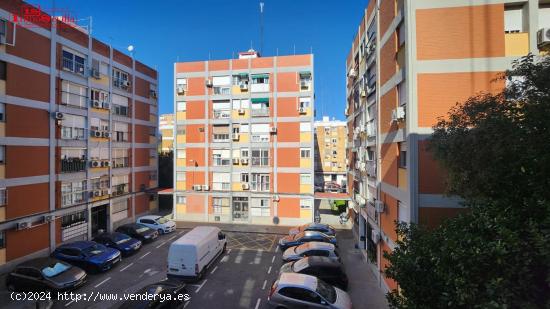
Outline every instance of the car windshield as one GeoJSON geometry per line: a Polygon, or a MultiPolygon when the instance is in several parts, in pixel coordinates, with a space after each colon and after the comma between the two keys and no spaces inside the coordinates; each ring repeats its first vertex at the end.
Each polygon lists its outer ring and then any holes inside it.
{"type": "Polygon", "coordinates": [[[41,271],[44,276],[48,278],[54,277],[62,273],[71,268],[71,266],[60,262],[56,262],[55,264],[44,268],[41,271]]]}
{"type": "Polygon", "coordinates": [[[112,239],[115,243],[119,245],[124,243],[130,240],[132,238],[124,234],[118,233],[113,235],[113,239],[112,239]]]}
{"type": "Polygon", "coordinates": [[[160,224],[164,224],[168,222],[170,220],[165,219],[167,218],[161,217],[155,220],[155,221],[160,224]]]}
{"type": "Polygon", "coordinates": [[[99,244],[96,244],[83,249],[83,253],[88,256],[101,254],[104,250],[105,247],[99,244]]]}
{"type": "Polygon", "coordinates": [[[336,300],[336,292],[334,288],[323,281],[319,280],[318,279],[317,286],[317,290],[316,288],[317,293],[323,297],[326,300],[331,303],[334,303],[336,300]]]}
{"type": "Polygon", "coordinates": [[[298,273],[304,269],[309,266],[308,263],[308,259],[306,258],[299,260],[298,261],[294,263],[293,267],[293,271],[298,273]]]}

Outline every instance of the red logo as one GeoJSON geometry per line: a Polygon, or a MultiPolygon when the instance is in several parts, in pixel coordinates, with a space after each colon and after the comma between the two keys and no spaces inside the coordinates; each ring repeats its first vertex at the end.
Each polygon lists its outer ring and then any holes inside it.
{"type": "Polygon", "coordinates": [[[53,19],[57,19],[56,27],[71,27],[75,25],[76,18],[70,14],[69,10],[58,8],[47,10],[37,6],[37,7],[25,4],[21,6],[21,10],[19,15],[15,14],[12,14],[12,22],[22,27],[32,28],[37,27],[51,27],[53,19]]]}

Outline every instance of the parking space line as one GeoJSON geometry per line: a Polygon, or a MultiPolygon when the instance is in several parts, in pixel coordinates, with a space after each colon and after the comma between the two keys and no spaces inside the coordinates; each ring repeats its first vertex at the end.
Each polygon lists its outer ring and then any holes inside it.
{"type": "Polygon", "coordinates": [[[267,282],[267,278],[266,281],[265,279],[262,286],[262,290],[264,290],[266,286],[267,282]]]}
{"type": "Polygon", "coordinates": [[[156,246],[157,249],[161,247],[162,246],[168,242],[166,241],[162,242],[160,245],[156,246]]]}
{"type": "Polygon", "coordinates": [[[198,293],[200,290],[204,285],[207,281],[207,280],[206,278],[203,282],[198,288],[195,292],[196,293],[198,293]]]}
{"type": "Polygon", "coordinates": [[[232,249],[229,249],[227,252],[228,256],[230,254],[232,249]]]}
{"type": "Polygon", "coordinates": [[[67,307],[73,303],[74,301],[75,303],[75,300],[71,300],[71,301],[65,304],[65,307],[67,307]]]}
{"type": "Polygon", "coordinates": [[[97,288],[103,284],[111,279],[111,277],[109,277],[107,278],[96,285],[93,287],[97,288]]]}
{"type": "Polygon", "coordinates": [[[255,309],[258,309],[260,304],[261,300],[262,299],[258,298],[256,304],[255,309]]]}
{"type": "Polygon", "coordinates": [[[274,263],[275,257],[274,255],[272,258],[271,264],[272,263],[274,263]]]}
{"type": "Polygon", "coordinates": [[[273,266],[270,266],[267,272],[269,275],[271,273],[272,267],[273,266]]]}
{"type": "Polygon", "coordinates": [[[187,301],[183,307],[184,308],[185,308],[189,305],[190,301],[187,301]]]}
{"type": "Polygon", "coordinates": [[[179,235],[175,235],[171,237],[167,240],[171,240],[178,236],[179,235]]]}
{"type": "Polygon", "coordinates": [[[211,275],[212,274],[217,270],[218,266],[217,266],[211,271],[211,275]]]}
{"type": "Polygon", "coordinates": [[[120,268],[120,272],[124,271],[125,270],[134,264],[132,263],[134,262],[131,263],[127,265],[121,269],[120,268]]]}
{"type": "Polygon", "coordinates": [[[146,253],[139,258],[139,259],[143,259],[143,258],[151,253],[151,251],[150,251],[146,253]]]}

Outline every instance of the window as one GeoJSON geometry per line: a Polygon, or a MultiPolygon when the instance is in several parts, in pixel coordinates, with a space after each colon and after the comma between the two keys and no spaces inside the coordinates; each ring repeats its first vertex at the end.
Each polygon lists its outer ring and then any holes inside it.
{"type": "Polygon", "coordinates": [[[248,219],[248,198],[246,197],[233,197],[233,219],[237,221],[247,221],[248,219]]]}
{"type": "Polygon", "coordinates": [[[252,173],[251,176],[251,180],[250,187],[251,191],[255,191],[268,192],[270,189],[270,175],[268,174],[252,173]]]}
{"type": "Polygon", "coordinates": [[[232,102],[232,109],[236,110],[241,109],[248,109],[250,104],[250,100],[248,99],[233,99],[232,102]]]}
{"type": "Polygon", "coordinates": [[[127,217],[128,205],[128,201],[126,200],[122,200],[124,201],[113,202],[112,207],[111,205],[113,215],[118,214],[119,214],[125,218],[127,217]]]}
{"type": "Polygon", "coordinates": [[[267,216],[267,217],[271,215],[270,205],[269,203],[269,199],[265,198],[252,198],[251,201],[251,215],[254,216],[267,216]]]}
{"type": "Polygon", "coordinates": [[[249,181],[249,174],[247,173],[241,173],[240,176],[240,181],[244,183],[248,183],[249,181]]]}
{"type": "Polygon", "coordinates": [[[336,138],[332,138],[332,140],[331,140],[333,144],[336,144],[337,143],[337,139],[336,138]]]}
{"type": "Polygon", "coordinates": [[[215,149],[212,151],[213,155],[213,165],[216,166],[226,166],[230,165],[230,150],[228,149],[215,149]]]}
{"type": "Polygon", "coordinates": [[[239,73],[241,74],[233,75],[233,85],[238,86],[244,85],[248,85],[249,81],[249,77],[247,73],[239,73]]]}
{"type": "Polygon", "coordinates": [[[61,121],[61,139],[86,139],[85,128],[85,121],[86,123],[85,117],[81,116],[74,115],[68,114],[64,114],[64,117],[61,121]]]}
{"type": "Polygon", "coordinates": [[[230,118],[231,116],[230,109],[231,111],[231,105],[230,100],[214,100],[213,103],[213,115],[215,119],[223,119],[230,118]]]}
{"type": "Polygon", "coordinates": [[[221,190],[225,191],[226,190],[230,190],[231,186],[231,174],[229,173],[220,173],[214,172],[213,175],[213,179],[212,184],[213,190],[221,190]]]}
{"type": "Polygon", "coordinates": [[[176,204],[186,204],[186,198],[185,196],[177,195],[176,198],[176,204]]]}
{"type": "Polygon", "coordinates": [[[523,11],[523,5],[512,5],[510,6],[505,6],[504,13],[504,29],[506,33],[517,33],[524,32],[524,24],[526,24],[524,21],[525,15],[523,11]]]}
{"type": "Polygon", "coordinates": [[[213,135],[213,141],[216,142],[225,142],[229,141],[229,126],[227,125],[215,125],[212,127],[213,135]]]}
{"type": "Polygon", "coordinates": [[[398,41],[398,46],[401,47],[404,43],[405,45],[405,25],[402,21],[398,27],[397,31],[398,41]]]}
{"type": "Polygon", "coordinates": [[[249,150],[245,148],[242,148],[241,151],[241,158],[248,158],[249,156],[249,150]]]}
{"type": "Polygon", "coordinates": [[[119,69],[113,68],[112,70],[113,82],[113,86],[118,88],[127,90],[128,89],[130,84],[129,81],[129,74],[119,69]]]}
{"type": "Polygon", "coordinates": [[[266,123],[262,123],[260,124],[252,123],[250,129],[252,142],[269,142],[270,140],[270,132],[269,134],[270,129],[270,125],[266,123]]]}
{"type": "Polygon", "coordinates": [[[311,127],[311,123],[309,122],[301,122],[300,125],[300,132],[310,132],[312,131],[311,127]]]}
{"type": "Polygon", "coordinates": [[[0,206],[2,206],[7,204],[7,189],[5,188],[0,188],[0,206]]]}
{"type": "Polygon", "coordinates": [[[177,130],[176,133],[178,135],[186,135],[186,126],[182,125],[178,125],[176,129],[177,130]]]}
{"type": "Polygon", "coordinates": [[[86,148],[74,148],[62,147],[61,152],[61,172],[75,172],[82,171],[86,169],[86,148]]]}
{"type": "Polygon", "coordinates": [[[405,142],[400,142],[402,143],[398,143],[399,151],[399,167],[402,168],[407,168],[407,158],[406,160],[407,153],[407,146],[405,142]]]}
{"type": "Polygon", "coordinates": [[[5,231],[0,231],[0,249],[4,249],[5,247],[5,231]]]}
{"type": "Polygon", "coordinates": [[[67,228],[84,223],[86,223],[86,216],[87,210],[83,211],[66,215],[61,218],[61,228],[63,229],[67,228]]]}
{"type": "Polygon", "coordinates": [[[313,201],[312,199],[300,199],[300,208],[303,209],[312,209],[313,201]]]}
{"type": "Polygon", "coordinates": [[[269,149],[252,149],[251,154],[252,154],[251,161],[252,166],[269,166],[269,149]]]}
{"type": "Polygon", "coordinates": [[[300,174],[300,184],[303,185],[311,185],[311,174],[307,174],[303,173],[305,174],[300,174]]]}
{"type": "Polygon", "coordinates": [[[407,97],[407,92],[406,83],[404,79],[402,82],[397,85],[398,95],[398,100],[399,106],[403,106],[406,105],[407,97]]]}
{"type": "Polygon", "coordinates": [[[176,81],[176,90],[178,95],[183,95],[187,89],[187,79],[185,78],[177,78],[176,81]]]}
{"type": "Polygon", "coordinates": [[[129,141],[129,124],[124,122],[113,122],[114,128],[114,140],[118,142],[125,142],[129,141]]]}
{"type": "Polygon", "coordinates": [[[113,114],[127,117],[130,115],[129,110],[129,98],[121,95],[113,94],[112,97],[112,110],[113,114]]]}
{"type": "Polygon", "coordinates": [[[252,83],[250,91],[253,92],[269,92],[269,74],[253,74],[252,76],[251,74],[252,83]]]}
{"type": "Polygon", "coordinates": [[[112,151],[113,168],[118,168],[129,167],[129,149],[127,148],[115,148],[112,151]]]}
{"type": "Polygon", "coordinates": [[[177,112],[182,112],[186,111],[186,102],[184,101],[180,101],[175,104],[177,105],[176,108],[177,112]]]}
{"type": "Polygon", "coordinates": [[[231,80],[231,76],[227,75],[228,76],[215,76],[212,78],[213,90],[214,94],[219,94],[217,95],[226,94],[230,94],[231,92],[231,84],[232,84],[231,80]]]}
{"type": "Polygon", "coordinates": [[[6,80],[7,78],[7,73],[6,69],[7,67],[7,63],[4,61],[0,61],[0,80],[6,80]]]}
{"type": "Polygon", "coordinates": [[[86,197],[85,193],[87,192],[87,183],[85,179],[81,181],[65,182],[61,184],[62,200],[62,207],[78,204],[84,202],[86,197]]]}
{"type": "Polygon", "coordinates": [[[176,172],[176,181],[186,181],[186,172],[176,172]]]}
{"type": "Polygon", "coordinates": [[[305,91],[311,90],[310,89],[312,80],[311,73],[312,72],[301,72],[299,73],[300,85],[300,90],[305,91]]]}
{"type": "Polygon", "coordinates": [[[90,92],[90,98],[92,101],[92,107],[105,107],[104,103],[108,104],[109,100],[109,96],[108,92],[103,91],[95,89],[91,89],[90,92]],[[95,106],[94,103],[96,100],[99,104],[99,106],[95,106]]]}
{"type": "Polygon", "coordinates": [[[310,158],[311,156],[311,149],[309,148],[301,148],[300,151],[300,157],[303,158],[310,158]]]}
{"type": "Polygon", "coordinates": [[[310,97],[300,97],[299,100],[299,108],[308,108],[310,107],[311,99],[310,97]]]}
{"type": "Polygon", "coordinates": [[[113,194],[117,195],[121,195],[129,192],[129,185],[128,187],[129,181],[129,175],[117,175],[112,177],[112,190],[113,194]]]}
{"type": "Polygon", "coordinates": [[[269,116],[269,98],[252,98],[251,101],[251,115],[254,116],[269,116]]]}
{"type": "Polygon", "coordinates": [[[177,149],[176,154],[176,158],[179,159],[186,159],[186,150],[184,149],[177,149]]]}
{"type": "Polygon", "coordinates": [[[229,198],[225,197],[214,197],[212,198],[213,210],[214,214],[218,215],[223,214],[229,214],[230,200],[229,198]]]}
{"type": "Polygon", "coordinates": [[[62,81],[61,100],[61,104],[81,108],[87,108],[87,87],[73,83],[64,80],[62,81]]]}
{"type": "Polygon", "coordinates": [[[89,149],[89,156],[91,160],[108,160],[109,158],[109,148],[105,147],[106,148],[95,147],[91,147],[93,148],[89,149]]]}
{"type": "Polygon", "coordinates": [[[0,148],[0,165],[6,164],[5,163],[5,147],[6,147],[5,145],[1,145],[0,148]]]}
{"type": "Polygon", "coordinates": [[[63,59],[62,60],[62,65],[64,70],[79,74],[84,75],[85,71],[85,56],[74,51],[63,48],[62,55],[63,59]]]}

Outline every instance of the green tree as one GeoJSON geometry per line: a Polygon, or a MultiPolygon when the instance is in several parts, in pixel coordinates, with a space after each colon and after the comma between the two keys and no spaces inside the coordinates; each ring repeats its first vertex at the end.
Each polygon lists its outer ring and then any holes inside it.
{"type": "Polygon", "coordinates": [[[401,292],[393,291],[387,295],[391,307],[400,308],[504,308],[509,307],[533,308],[550,307],[550,57],[536,58],[530,55],[515,62],[513,68],[502,77],[508,86],[499,94],[480,94],[451,109],[447,118],[438,120],[429,146],[434,157],[448,173],[448,192],[463,197],[468,210],[456,217],[446,220],[437,228],[429,230],[421,226],[398,224],[397,230],[400,237],[397,250],[384,254],[390,263],[385,275],[399,282],[401,292]]]}

